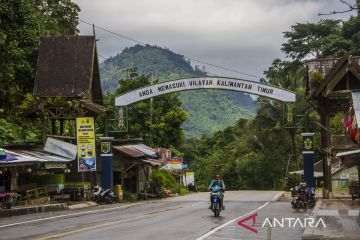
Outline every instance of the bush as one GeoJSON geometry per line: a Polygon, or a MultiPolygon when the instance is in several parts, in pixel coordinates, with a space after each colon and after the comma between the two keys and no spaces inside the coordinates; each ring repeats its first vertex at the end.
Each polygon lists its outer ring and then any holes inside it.
{"type": "Polygon", "coordinates": [[[135,201],[136,199],[134,195],[132,193],[125,191],[123,195],[123,199],[127,201],[135,201]]]}
{"type": "Polygon", "coordinates": [[[177,183],[175,177],[171,175],[172,174],[167,171],[162,169],[158,169],[160,170],[156,170],[151,174],[150,178],[151,180],[151,184],[153,184],[161,188],[167,188],[171,189],[175,188],[177,183]]]}

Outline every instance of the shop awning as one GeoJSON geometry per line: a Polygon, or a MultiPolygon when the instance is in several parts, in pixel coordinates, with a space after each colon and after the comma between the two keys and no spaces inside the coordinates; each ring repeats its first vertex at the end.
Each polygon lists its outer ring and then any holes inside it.
{"type": "Polygon", "coordinates": [[[29,149],[23,150],[25,149],[11,149],[11,150],[0,148],[0,151],[3,151],[10,157],[0,160],[0,166],[13,166],[26,165],[30,165],[34,163],[61,163],[65,164],[68,162],[74,160],[72,159],[67,158],[60,156],[59,156],[41,151],[29,149]]]}
{"type": "MultiPolygon", "coordinates": [[[[297,171],[289,172],[289,174],[295,174],[304,175],[304,170],[299,170],[297,171]]],[[[314,172],[314,177],[316,178],[323,177],[323,173],[321,172],[314,172]]]]}
{"type": "Polygon", "coordinates": [[[358,149],[356,150],[349,151],[338,153],[336,156],[341,158],[342,162],[342,163],[344,166],[349,168],[352,167],[359,165],[360,165],[360,149],[358,149]]]}
{"type": "Polygon", "coordinates": [[[131,157],[136,158],[143,158],[148,157],[153,158],[157,158],[157,154],[155,150],[143,144],[130,144],[132,145],[127,145],[113,146],[113,148],[114,150],[125,154],[131,157]]]}
{"type": "Polygon", "coordinates": [[[73,159],[73,160],[76,158],[77,154],[77,145],[71,144],[54,138],[48,137],[46,143],[44,147],[44,151],[50,153],[58,155],[66,158],[73,159]]]}
{"type": "Polygon", "coordinates": [[[165,164],[160,161],[155,160],[151,159],[142,159],[142,162],[147,163],[155,167],[158,167],[163,165],[165,164]]]}
{"type": "Polygon", "coordinates": [[[357,125],[360,126],[360,91],[353,91],[352,94],[353,105],[355,113],[355,117],[357,121],[357,125]]]}

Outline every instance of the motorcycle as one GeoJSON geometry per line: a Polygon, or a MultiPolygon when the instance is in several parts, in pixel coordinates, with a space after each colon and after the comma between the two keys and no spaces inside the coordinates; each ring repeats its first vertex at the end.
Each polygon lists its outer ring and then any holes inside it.
{"type": "Polygon", "coordinates": [[[292,198],[291,202],[292,208],[296,209],[297,211],[300,209],[304,209],[305,211],[309,208],[313,208],[315,206],[316,200],[315,193],[315,189],[313,188],[307,187],[306,183],[301,183],[300,186],[295,186],[295,187],[291,189],[292,198]]]}
{"type": "Polygon", "coordinates": [[[196,185],[192,184],[194,183],[189,183],[187,187],[188,187],[188,190],[193,192],[197,192],[197,188],[196,185]]]}
{"type": "Polygon", "coordinates": [[[211,209],[213,212],[215,217],[217,217],[219,216],[221,211],[223,210],[221,202],[221,190],[219,186],[216,186],[212,187],[210,195],[211,205],[211,209]]]}
{"type": "Polygon", "coordinates": [[[115,200],[115,195],[111,189],[103,189],[101,186],[97,185],[93,187],[92,194],[92,200],[98,203],[99,202],[113,203],[115,200]]]}

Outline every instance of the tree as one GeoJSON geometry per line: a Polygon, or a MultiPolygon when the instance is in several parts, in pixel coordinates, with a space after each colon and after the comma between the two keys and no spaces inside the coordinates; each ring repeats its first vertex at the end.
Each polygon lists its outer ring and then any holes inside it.
{"type": "Polygon", "coordinates": [[[301,60],[307,57],[320,58],[329,56],[338,57],[346,51],[351,50],[351,42],[343,37],[341,34],[341,20],[322,20],[317,23],[298,23],[292,26],[291,27],[291,31],[284,32],[284,37],[288,39],[286,43],[283,43],[282,51],[290,58],[301,60]]]}
{"type": "MultiPolygon", "coordinates": [[[[181,126],[188,117],[187,113],[182,108],[182,104],[177,94],[172,93],[156,97],[152,100],[144,100],[129,107],[129,134],[138,137],[142,137],[146,143],[152,146],[171,147],[171,146],[176,147],[180,146],[184,140],[184,134],[181,126]]],[[[150,85],[150,76],[138,75],[136,69],[131,68],[126,70],[128,78],[119,80],[119,87],[115,93],[119,95],[141,87],[150,85]]]]}
{"type": "Polygon", "coordinates": [[[57,35],[63,34],[68,35],[77,34],[78,16],[80,9],[77,5],[69,0],[2,0],[0,6],[0,109],[0,114],[7,116],[7,119],[3,119],[1,125],[6,127],[0,128],[0,144],[18,141],[29,141],[36,140],[39,133],[39,129],[40,123],[36,122],[29,123],[17,117],[22,102],[27,100],[27,93],[31,93],[33,90],[40,36],[57,35]]]}
{"type": "Polygon", "coordinates": [[[78,13],[80,10],[78,6],[69,0],[21,0],[17,1],[9,0],[2,0],[0,6],[0,70],[0,86],[3,91],[1,91],[0,108],[6,112],[13,114],[26,92],[27,93],[32,92],[35,74],[39,41],[40,36],[66,34],[75,34],[79,32],[76,27],[78,24],[78,13]]]}

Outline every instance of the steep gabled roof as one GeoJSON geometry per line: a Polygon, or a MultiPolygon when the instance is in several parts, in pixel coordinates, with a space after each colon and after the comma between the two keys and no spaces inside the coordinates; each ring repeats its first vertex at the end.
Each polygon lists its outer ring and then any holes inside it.
{"type": "Polygon", "coordinates": [[[103,99],[101,88],[99,68],[96,46],[95,36],[56,36],[54,37],[42,37],[40,40],[40,46],[38,58],[36,78],[34,86],[34,95],[41,98],[54,97],[60,97],[74,99],[88,99],[93,102],[101,104],[103,99]]]}
{"type": "Polygon", "coordinates": [[[332,91],[347,90],[356,89],[360,89],[360,57],[353,57],[345,54],[342,58],[322,59],[316,59],[305,62],[308,67],[308,78],[310,79],[315,72],[319,72],[324,78],[321,82],[311,94],[316,97],[322,95],[325,97],[328,97],[332,91]]]}

